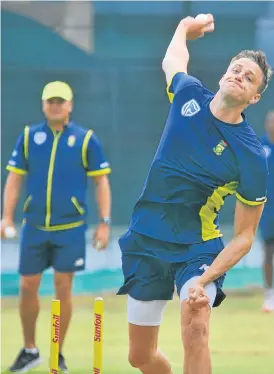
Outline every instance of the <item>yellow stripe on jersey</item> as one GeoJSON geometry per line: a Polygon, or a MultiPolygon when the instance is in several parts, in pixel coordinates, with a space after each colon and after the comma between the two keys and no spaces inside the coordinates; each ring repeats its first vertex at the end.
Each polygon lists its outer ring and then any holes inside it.
{"type": "Polygon", "coordinates": [[[76,228],[81,226],[84,225],[85,222],[83,220],[81,221],[74,222],[72,223],[64,224],[49,226],[37,226],[38,229],[45,231],[53,231],[66,230],[76,228]]]}
{"type": "Polygon", "coordinates": [[[89,168],[88,167],[88,159],[87,154],[88,144],[91,137],[93,133],[93,130],[89,130],[86,134],[83,142],[82,149],[82,162],[85,169],[89,168]]]}
{"type": "Polygon", "coordinates": [[[25,126],[24,131],[24,154],[26,162],[28,160],[29,146],[29,126],[25,126]]]}
{"type": "Polygon", "coordinates": [[[220,209],[224,203],[224,198],[229,195],[235,194],[236,190],[238,186],[238,182],[235,181],[228,183],[215,189],[211,196],[208,197],[206,204],[202,206],[199,213],[201,220],[201,229],[202,239],[205,241],[222,236],[221,232],[217,228],[214,222],[220,209]]]}
{"type": "Polygon", "coordinates": [[[51,213],[52,190],[54,166],[56,156],[57,146],[58,148],[58,143],[63,131],[57,133],[53,131],[54,139],[52,147],[51,152],[48,171],[47,185],[46,194],[46,212],[45,225],[48,229],[50,227],[51,213]]]}

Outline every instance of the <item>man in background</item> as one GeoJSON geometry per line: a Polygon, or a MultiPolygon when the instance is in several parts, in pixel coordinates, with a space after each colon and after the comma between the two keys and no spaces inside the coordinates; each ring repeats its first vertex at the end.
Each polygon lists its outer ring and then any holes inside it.
{"type": "Polygon", "coordinates": [[[273,274],[274,241],[274,111],[271,111],[267,114],[265,126],[266,134],[261,140],[267,157],[269,172],[267,191],[267,199],[260,223],[260,229],[264,244],[264,256],[263,269],[265,285],[265,298],[263,306],[263,311],[268,312],[274,311],[274,297],[273,274]]]}
{"type": "Polygon", "coordinates": [[[65,373],[69,373],[63,354],[63,343],[72,315],[72,287],[74,272],[85,269],[86,246],[85,239],[87,208],[86,196],[88,177],[92,177],[96,185],[97,201],[99,217],[99,223],[94,236],[94,245],[98,249],[105,249],[109,241],[111,197],[108,175],[111,170],[103,152],[101,144],[93,131],[81,127],[71,120],[73,94],[71,89],[65,82],[51,82],[45,86],[42,96],[43,111],[46,119],[40,123],[26,127],[18,139],[7,167],[10,172],[6,182],[3,203],[3,218],[1,222],[1,238],[5,237],[10,229],[14,228],[14,213],[19,197],[22,183],[25,176],[27,184],[27,196],[24,206],[24,222],[21,234],[19,270],[21,276],[20,285],[20,314],[24,339],[24,346],[10,368],[10,372],[27,372],[41,362],[35,338],[36,322],[39,311],[38,291],[42,274],[48,267],[53,266],[56,296],[61,301],[61,318],[59,368],[65,373]]]}

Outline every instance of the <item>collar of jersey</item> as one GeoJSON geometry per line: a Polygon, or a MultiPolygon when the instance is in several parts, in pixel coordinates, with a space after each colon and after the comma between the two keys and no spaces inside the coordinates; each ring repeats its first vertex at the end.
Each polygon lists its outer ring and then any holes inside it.
{"type": "MultiPolygon", "coordinates": [[[[43,130],[48,131],[54,132],[52,128],[48,126],[48,124],[46,120],[45,119],[43,126],[43,130]]],[[[65,125],[62,131],[66,131],[67,129],[72,127],[73,123],[71,120],[67,125],[65,125]]]]}
{"type": "Polygon", "coordinates": [[[207,106],[207,110],[212,119],[218,124],[233,127],[242,127],[247,125],[248,123],[246,117],[244,113],[242,113],[243,119],[243,121],[241,123],[237,124],[233,124],[224,122],[215,117],[211,111],[210,107],[210,103],[213,98],[213,96],[208,102],[206,106],[207,106]]]}

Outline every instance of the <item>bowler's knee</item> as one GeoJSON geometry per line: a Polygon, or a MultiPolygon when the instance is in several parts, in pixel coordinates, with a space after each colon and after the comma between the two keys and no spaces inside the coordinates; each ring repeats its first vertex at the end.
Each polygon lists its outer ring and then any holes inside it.
{"type": "Polygon", "coordinates": [[[156,352],[141,350],[136,350],[132,349],[129,353],[128,360],[131,366],[135,368],[140,368],[150,364],[155,358],[156,352]]]}
{"type": "Polygon", "coordinates": [[[195,312],[189,316],[188,323],[182,326],[182,333],[183,343],[185,350],[190,351],[199,351],[208,345],[209,327],[208,306],[203,306],[200,310],[195,312]]]}
{"type": "Polygon", "coordinates": [[[207,345],[208,341],[208,327],[206,323],[201,321],[194,321],[190,323],[190,324],[186,329],[186,331],[184,337],[184,345],[185,349],[189,350],[200,349],[207,345]]]}

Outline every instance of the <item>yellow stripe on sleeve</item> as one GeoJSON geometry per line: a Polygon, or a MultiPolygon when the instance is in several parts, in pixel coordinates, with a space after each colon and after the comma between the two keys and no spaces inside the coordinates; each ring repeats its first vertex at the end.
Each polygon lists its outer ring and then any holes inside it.
{"type": "Polygon", "coordinates": [[[99,176],[106,175],[111,173],[111,168],[107,168],[98,170],[90,171],[87,172],[87,176],[99,176]]]}
{"type": "Polygon", "coordinates": [[[7,171],[8,170],[15,173],[20,175],[24,175],[27,174],[27,171],[22,169],[18,168],[8,165],[6,167],[7,171]]]}
{"type": "Polygon", "coordinates": [[[252,206],[257,206],[263,204],[267,201],[267,200],[266,196],[263,200],[257,201],[251,201],[247,200],[237,193],[236,194],[237,199],[241,201],[242,203],[252,206]]]}
{"type": "Polygon", "coordinates": [[[166,90],[170,103],[172,103],[174,99],[174,93],[169,91],[171,90],[170,89],[174,78],[176,74],[181,73],[183,73],[179,71],[177,72],[173,75],[171,80],[166,89],[166,90]]]}

